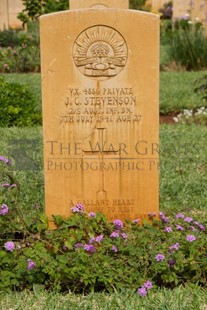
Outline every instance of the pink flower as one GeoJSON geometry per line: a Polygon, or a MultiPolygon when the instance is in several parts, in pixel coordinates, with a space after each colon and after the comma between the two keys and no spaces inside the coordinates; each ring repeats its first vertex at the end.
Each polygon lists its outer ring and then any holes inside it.
{"type": "Polygon", "coordinates": [[[78,248],[83,247],[83,244],[81,243],[76,243],[75,246],[76,251],[78,248]]]}
{"type": "Polygon", "coordinates": [[[159,262],[164,260],[165,258],[166,257],[162,254],[157,254],[155,257],[156,261],[159,262]]]}
{"type": "Polygon", "coordinates": [[[114,245],[112,247],[112,251],[114,252],[118,252],[118,248],[114,245]]]}
{"type": "Polygon", "coordinates": [[[147,290],[152,288],[153,286],[151,281],[146,281],[143,285],[147,290]]]}
{"type": "Polygon", "coordinates": [[[90,217],[94,217],[92,218],[96,217],[96,213],[94,212],[89,212],[88,215],[90,217]]]}
{"type": "Polygon", "coordinates": [[[118,238],[119,237],[119,233],[115,231],[111,233],[110,236],[112,238],[118,238]]]}
{"type": "Polygon", "coordinates": [[[88,252],[95,252],[96,251],[94,246],[91,244],[85,244],[84,246],[84,250],[88,252]]]}
{"type": "Polygon", "coordinates": [[[97,236],[95,239],[96,242],[101,242],[104,236],[105,235],[100,234],[102,235],[97,236]]]}
{"type": "Polygon", "coordinates": [[[27,265],[28,270],[31,270],[35,268],[36,267],[36,263],[30,259],[27,260],[28,263],[28,267],[27,265]]]}
{"type": "Polygon", "coordinates": [[[191,242],[196,240],[196,239],[194,235],[187,235],[186,240],[187,238],[187,241],[191,242]]]}
{"type": "Polygon", "coordinates": [[[93,244],[95,242],[95,238],[94,237],[89,240],[89,244],[93,244]]]}
{"type": "Polygon", "coordinates": [[[172,228],[171,227],[167,227],[163,230],[168,233],[171,232],[172,232],[172,228]]]}
{"type": "Polygon", "coordinates": [[[127,239],[127,234],[123,232],[121,235],[123,239],[127,239]]]}
{"type": "Polygon", "coordinates": [[[75,207],[71,208],[72,212],[75,213],[83,213],[84,208],[82,204],[77,204],[75,207]]]}
{"type": "Polygon", "coordinates": [[[185,229],[180,225],[176,225],[176,229],[180,231],[183,231],[185,229]]]}
{"type": "Polygon", "coordinates": [[[184,218],[184,214],[180,213],[177,213],[176,216],[176,218],[184,218]]]}
{"type": "Polygon", "coordinates": [[[15,249],[15,245],[14,242],[10,241],[9,241],[7,242],[6,242],[4,246],[5,246],[6,250],[7,250],[11,252],[15,249]]]}
{"type": "Polygon", "coordinates": [[[184,217],[184,221],[188,223],[192,222],[194,220],[190,217],[186,217],[185,219],[184,217]]]}
{"type": "Polygon", "coordinates": [[[175,252],[174,251],[179,249],[180,245],[179,243],[175,243],[175,244],[169,247],[169,249],[171,252],[175,252]]]}
{"type": "Polygon", "coordinates": [[[113,223],[116,227],[118,229],[122,229],[123,227],[123,222],[121,220],[117,219],[113,221],[113,223]]]}
{"type": "Polygon", "coordinates": [[[148,213],[148,217],[151,219],[155,217],[156,215],[156,213],[152,212],[154,213],[148,213]]]}
{"type": "Polygon", "coordinates": [[[0,156],[0,161],[2,161],[7,164],[10,165],[11,164],[11,160],[7,158],[3,157],[5,156],[0,156]]]}
{"type": "Polygon", "coordinates": [[[146,296],[147,295],[147,291],[145,287],[142,287],[138,289],[138,294],[141,296],[146,296]]]}
{"type": "Polygon", "coordinates": [[[9,209],[7,205],[6,204],[2,204],[0,207],[0,215],[6,215],[9,211],[9,209]]]}
{"type": "Polygon", "coordinates": [[[8,183],[4,183],[3,182],[2,187],[10,187],[10,184],[8,183]]]}

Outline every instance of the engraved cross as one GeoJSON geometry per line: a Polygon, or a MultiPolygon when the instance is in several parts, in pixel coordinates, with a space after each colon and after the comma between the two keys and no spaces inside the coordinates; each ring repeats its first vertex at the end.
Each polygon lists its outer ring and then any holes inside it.
{"type": "Polygon", "coordinates": [[[104,150],[105,144],[106,146],[106,141],[104,141],[104,131],[107,129],[105,128],[100,127],[95,129],[98,131],[98,141],[99,141],[96,146],[98,146],[98,150],[94,150],[86,151],[88,150],[83,150],[83,154],[86,155],[94,155],[98,154],[99,161],[100,165],[99,174],[99,188],[97,192],[96,191],[97,199],[107,199],[107,192],[105,191],[104,182],[104,168],[103,170],[104,164],[104,156],[107,155],[119,155],[120,153],[120,151],[118,150],[114,150],[112,145],[112,150],[110,150],[110,146],[108,150],[104,150]]]}

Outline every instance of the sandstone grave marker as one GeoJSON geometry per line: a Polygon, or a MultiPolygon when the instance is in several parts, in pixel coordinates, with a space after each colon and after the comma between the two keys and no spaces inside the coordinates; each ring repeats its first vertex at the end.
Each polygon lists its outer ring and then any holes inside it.
{"type": "Polygon", "coordinates": [[[24,6],[21,0],[1,0],[0,3],[0,30],[3,30],[11,28],[13,29],[18,28],[22,28],[22,23],[17,17],[18,13],[19,13],[23,10],[24,6]]]}
{"type": "Polygon", "coordinates": [[[181,1],[177,0],[174,0],[173,3],[173,18],[174,20],[179,19],[186,16],[187,13],[190,17],[190,14],[191,10],[192,2],[191,0],[185,0],[181,1]]]}
{"type": "Polygon", "coordinates": [[[45,183],[45,204],[46,212],[52,228],[52,215],[70,216],[72,207],[77,203],[83,203],[86,211],[102,211],[111,219],[133,219],[146,217],[149,212],[158,213],[158,141],[159,113],[158,115],[159,60],[159,19],[157,15],[142,12],[111,8],[101,9],[89,9],[73,10],[46,15],[40,18],[41,34],[42,92],[43,106],[44,163],[45,183]]]}

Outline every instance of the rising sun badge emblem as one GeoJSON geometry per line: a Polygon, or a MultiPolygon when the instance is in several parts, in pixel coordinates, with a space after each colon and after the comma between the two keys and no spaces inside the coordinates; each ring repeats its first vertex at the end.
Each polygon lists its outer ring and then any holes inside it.
{"type": "Polygon", "coordinates": [[[99,79],[103,79],[110,78],[117,75],[121,70],[125,67],[127,59],[127,46],[125,41],[121,34],[116,30],[110,27],[101,25],[97,25],[89,28],[80,33],[75,42],[73,48],[73,56],[75,64],[78,68],[82,74],[91,78],[99,79]]]}

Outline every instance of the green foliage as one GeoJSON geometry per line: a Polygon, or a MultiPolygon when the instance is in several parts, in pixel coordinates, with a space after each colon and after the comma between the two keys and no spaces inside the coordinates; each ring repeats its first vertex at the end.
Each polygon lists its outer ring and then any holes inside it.
{"type": "Polygon", "coordinates": [[[68,9],[68,0],[22,0],[24,7],[25,7],[21,13],[19,13],[18,18],[24,23],[22,24],[26,24],[30,21],[34,21],[38,19],[42,14],[45,14],[68,9]]]}
{"type": "Polygon", "coordinates": [[[34,124],[41,124],[41,117],[40,113],[35,111],[35,100],[33,94],[29,91],[27,87],[16,83],[10,83],[6,82],[3,78],[0,78],[0,126],[4,127],[19,126],[30,126],[34,124]]]}
{"type": "Polygon", "coordinates": [[[32,72],[40,71],[40,60],[39,37],[39,27],[38,23],[28,23],[28,32],[11,30],[8,31],[8,37],[7,35],[7,31],[0,32],[0,44],[2,47],[0,50],[0,72],[4,72],[8,73],[13,72],[27,72],[34,71],[32,72]]]}
{"type": "Polygon", "coordinates": [[[130,9],[141,10],[142,10],[146,2],[146,0],[130,0],[129,3],[129,5],[130,9]]]}
{"type": "Polygon", "coordinates": [[[18,30],[8,29],[10,30],[6,30],[0,31],[0,46],[2,47],[6,47],[10,46],[13,47],[22,44],[24,42],[24,38],[26,35],[25,33],[18,30]]]}
{"type": "Polygon", "coordinates": [[[56,1],[52,0],[47,0],[49,1],[45,1],[44,8],[44,14],[50,13],[58,11],[68,10],[69,6],[69,1],[67,0],[60,0],[56,1]]]}
{"type": "Polygon", "coordinates": [[[3,72],[7,73],[14,72],[36,72],[40,71],[40,56],[39,47],[37,47],[31,44],[27,41],[29,43],[23,43],[20,47],[14,48],[9,47],[4,49],[0,50],[0,71],[3,72]]]}
{"type": "Polygon", "coordinates": [[[27,85],[27,86],[31,91],[32,92],[36,102],[35,106],[35,110],[40,111],[40,113],[42,108],[41,97],[41,75],[38,73],[23,73],[19,74],[15,73],[6,74],[8,73],[0,74],[0,77],[4,78],[5,81],[9,83],[16,83],[16,81],[22,85],[27,85]]]}
{"type": "Polygon", "coordinates": [[[172,39],[170,42],[169,51],[169,56],[171,60],[175,62],[179,66],[181,66],[187,70],[198,70],[207,68],[207,39],[202,28],[199,26],[186,24],[186,21],[184,21],[184,25],[173,31],[172,39]]]}
{"type": "Polygon", "coordinates": [[[173,24],[171,19],[162,19],[160,22],[160,38],[161,44],[165,44],[163,45],[169,44],[172,38],[172,36],[173,24]]]}

